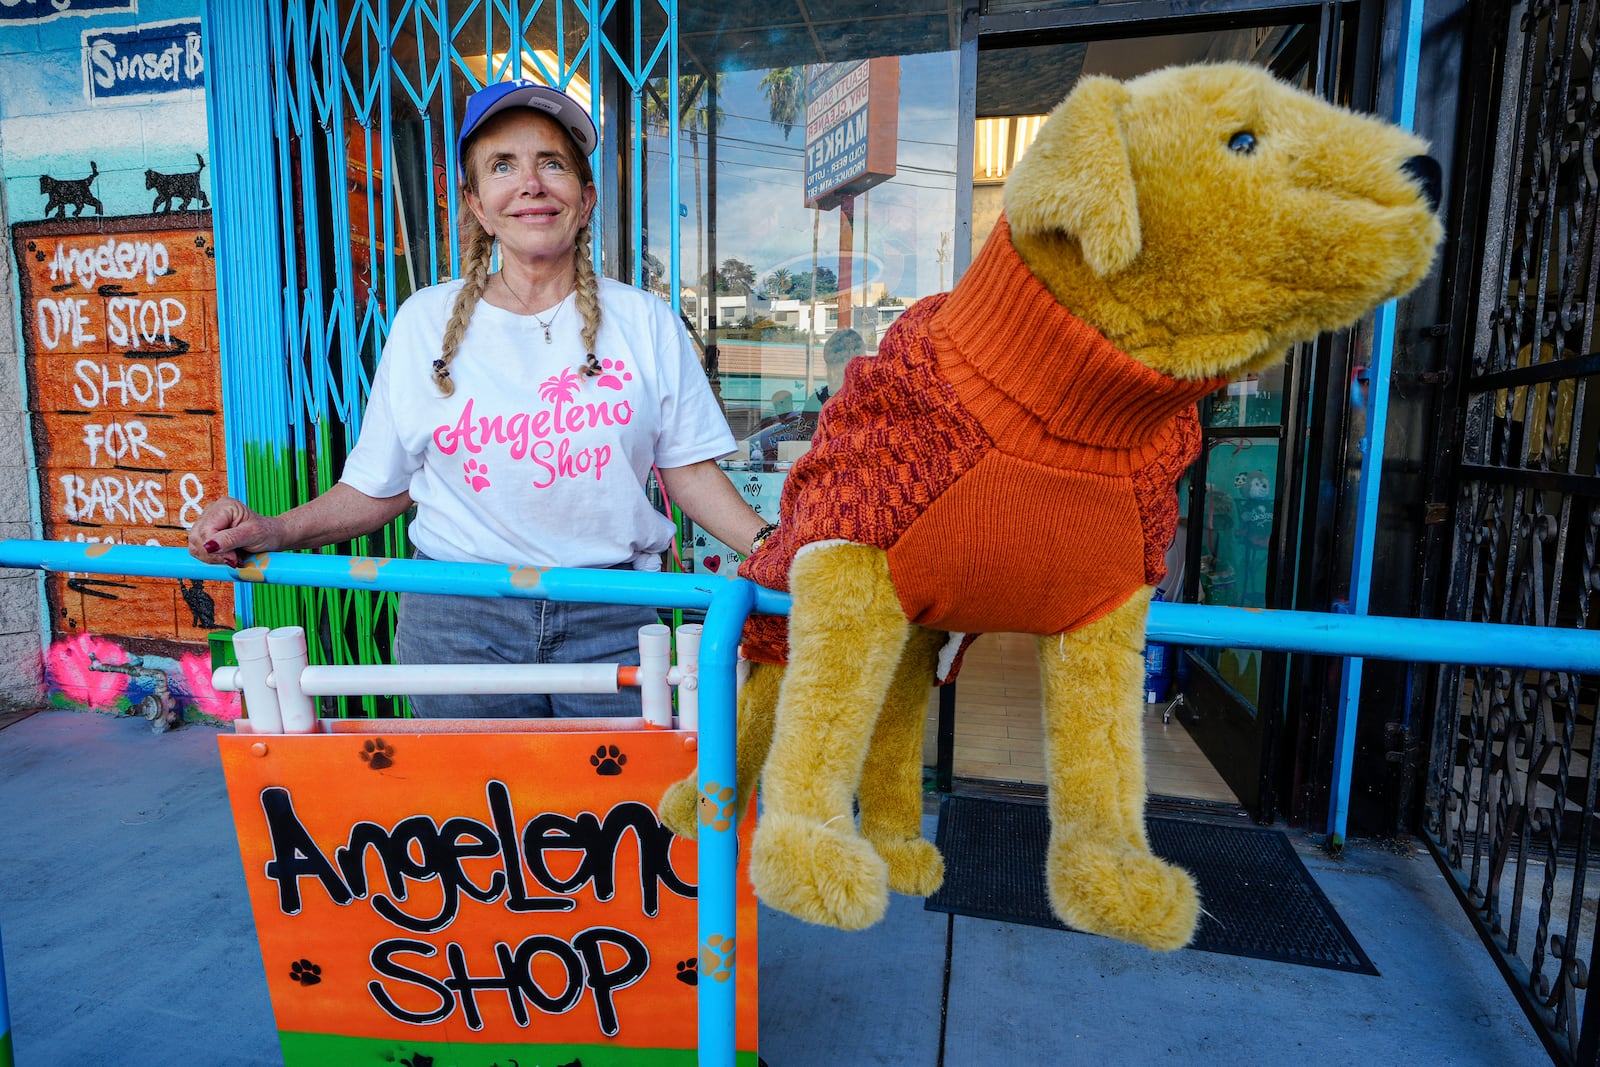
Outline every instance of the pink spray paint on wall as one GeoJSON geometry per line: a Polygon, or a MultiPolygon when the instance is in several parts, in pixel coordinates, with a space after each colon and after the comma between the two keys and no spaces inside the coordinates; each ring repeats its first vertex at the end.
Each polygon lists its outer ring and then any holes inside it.
{"type": "Polygon", "coordinates": [[[143,716],[160,732],[186,719],[227,723],[239,718],[243,712],[238,694],[220,693],[213,686],[208,656],[201,653],[187,653],[177,660],[151,655],[131,655],[119,645],[102,637],[83,633],[53,643],[45,654],[45,678],[55,706],[143,716]]]}

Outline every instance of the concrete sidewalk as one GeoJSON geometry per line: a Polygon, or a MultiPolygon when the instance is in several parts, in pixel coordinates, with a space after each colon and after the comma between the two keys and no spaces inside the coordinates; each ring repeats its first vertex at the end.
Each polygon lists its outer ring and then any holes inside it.
{"type": "MultiPolygon", "coordinates": [[[[1248,1065],[1539,1064],[1549,1060],[1432,860],[1418,849],[1352,843],[1344,860],[1332,861],[1296,834],[1300,855],[1382,975],[1373,977],[1190,951],[1159,955],[1095,937],[926,912],[919,901],[896,897],[886,921],[865,933],[840,933],[763,910],[760,935],[761,1052],[770,1067],[1093,1065],[1163,1063],[1248,1065]]],[[[0,730],[0,917],[17,1067],[224,1067],[282,1062],[213,731],[199,726],[154,736],[145,720],[47,710],[0,730]]]]}

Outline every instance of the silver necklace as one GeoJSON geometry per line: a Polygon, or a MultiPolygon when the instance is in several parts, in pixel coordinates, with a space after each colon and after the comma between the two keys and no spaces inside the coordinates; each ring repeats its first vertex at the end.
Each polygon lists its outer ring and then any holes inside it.
{"type": "Polygon", "coordinates": [[[565,297],[562,302],[557,305],[555,311],[551,315],[548,321],[539,318],[537,314],[533,314],[533,316],[543,330],[544,343],[549,346],[552,342],[551,327],[553,323],[558,316],[565,302],[565,297]]]}
{"type": "MultiPolygon", "coordinates": [[[[552,344],[551,327],[565,304],[565,296],[557,305],[548,321],[540,318],[536,313],[529,313],[536,321],[543,330],[543,338],[546,345],[552,344]]],[[[519,307],[526,307],[526,302],[511,286],[503,269],[498,275],[504,285],[519,307]]]]}

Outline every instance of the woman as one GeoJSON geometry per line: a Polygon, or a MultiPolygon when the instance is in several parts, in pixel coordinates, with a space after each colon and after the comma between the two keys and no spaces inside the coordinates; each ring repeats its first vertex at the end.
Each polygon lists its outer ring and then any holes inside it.
{"type": "MultiPolygon", "coordinates": [[[[542,566],[658,569],[673,524],[650,504],[643,487],[653,465],[669,498],[708,532],[729,544],[752,545],[766,527],[713,461],[735,445],[680,323],[657,297],[595,275],[588,226],[597,196],[587,158],[596,143],[595,126],[580,106],[555,89],[520,80],[493,85],[469,97],[458,140],[463,193],[462,278],[420,290],[398,310],[374,382],[359,439],[335,487],[278,517],[259,515],[232,498],[210,504],[189,533],[190,552],[202,560],[236,565],[249,553],[318,547],[374,531],[415,504],[409,531],[419,558],[542,566]],[[488,270],[498,242],[501,269],[488,270]]],[[[637,629],[658,619],[645,607],[402,594],[395,650],[399,662],[637,662],[637,629]]],[[[638,714],[638,693],[610,695],[412,697],[413,710],[423,717],[638,714]]]]}

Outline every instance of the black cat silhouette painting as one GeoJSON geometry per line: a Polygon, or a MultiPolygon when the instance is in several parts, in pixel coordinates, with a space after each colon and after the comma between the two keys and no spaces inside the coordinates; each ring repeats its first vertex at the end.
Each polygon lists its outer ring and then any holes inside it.
{"type": "Polygon", "coordinates": [[[62,179],[47,175],[40,175],[40,193],[48,198],[44,211],[44,217],[48,218],[54,211],[57,217],[65,217],[67,207],[74,207],[74,216],[80,216],[86,206],[93,207],[96,214],[104,215],[102,202],[92,193],[91,186],[98,174],[97,164],[91,160],[89,177],[74,179],[62,179]]]}
{"type": "Polygon", "coordinates": [[[145,170],[145,183],[147,189],[156,191],[151,212],[166,212],[176,210],[189,210],[191,201],[198,200],[202,209],[209,209],[209,200],[200,187],[200,174],[206,166],[203,156],[197,153],[198,167],[195,171],[171,174],[163,173],[150,169],[145,170]],[[181,205],[174,207],[176,201],[181,201],[181,205]]]}

